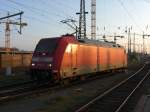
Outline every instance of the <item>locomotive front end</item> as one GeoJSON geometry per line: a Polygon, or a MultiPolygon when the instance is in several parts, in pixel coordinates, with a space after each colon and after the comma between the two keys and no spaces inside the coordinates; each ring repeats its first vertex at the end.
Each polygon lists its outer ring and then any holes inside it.
{"type": "Polygon", "coordinates": [[[52,73],[53,66],[55,53],[57,47],[58,41],[60,39],[56,38],[44,38],[46,39],[41,39],[37,45],[32,58],[31,69],[30,68],[31,73],[31,77],[32,79],[41,81],[42,80],[51,80],[53,78],[52,73]]]}

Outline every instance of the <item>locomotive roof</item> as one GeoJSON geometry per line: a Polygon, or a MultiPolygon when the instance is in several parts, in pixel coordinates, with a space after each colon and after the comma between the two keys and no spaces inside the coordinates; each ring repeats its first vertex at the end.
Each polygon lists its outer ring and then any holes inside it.
{"type": "Polygon", "coordinates": [[[102,46],[109,47],[113,47],[122,48],[124,47],[120,45],[113,42],[108,42],[97,40],[92,40],[87,38],[83,40],[78,40],[79,42],[87,44],[92,44],[102,46]]]}
{"type": "MultiPolygon", "coordinates": [[[[98,46],[112,47],[122,48],[124,47],[120,45],[115,43],[116,42],[107,42],[109,41],[105,42],[107,41],[94,40],[88,39],[87,37],[83,40],[78,40],[78,42],[87,44],[100,45],[98,46]]],[[[67,35],[63,35],[62,38],[68,36],[70,37],[71,35],[71,37],[76,38],[75,36],[70,34],[65,34],[67,35]]]]}
{"type": "MultiPolygon", "coordinates": [[[[98,46],[111,47],[122,48],[124,47],[120,45],[113,42],[109,42],[97,40],[92,40],[87,38],[83,40],[78,40],[78,42],[85,44],[100,45],[98,46]]],[[[64,35],[60,37],[52,37],[54,38],[58,38],[56,39],[67,37],[65,36],[70,36],[68,37],[73,36],[71,37],[76,38],[72,35],[64,35]]],[[[53,39],[51,38],[42,38],[45,39],[53,39]]]]}

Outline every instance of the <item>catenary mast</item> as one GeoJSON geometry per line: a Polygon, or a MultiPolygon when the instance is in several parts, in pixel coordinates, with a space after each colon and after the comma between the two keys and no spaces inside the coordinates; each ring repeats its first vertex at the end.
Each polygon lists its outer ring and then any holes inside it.
{"type": "Polygon", "coordinates": [[[96,0],[91,0],[91,39],[95,40],[96,38],[96,0]]]}

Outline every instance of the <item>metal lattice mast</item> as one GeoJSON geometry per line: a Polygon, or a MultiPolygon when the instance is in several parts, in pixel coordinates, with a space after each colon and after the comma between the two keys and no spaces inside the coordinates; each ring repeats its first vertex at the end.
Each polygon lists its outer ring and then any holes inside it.
{"type": "Polygon", "coordinates": [[[9,21],[8,21],[4,24],[6,24],[5,35],[5,48],[8,53],[10,50],[10,30],[9,21]]]}
{"type": "Polygon", "coordinates": [[[76,13],[76,14],[80,14],[79,19],[79,35],[78,39],[80,40],[81,39],[85,39],[86,35],[86,14],[89,12],[85,12],[85,0],[81,0],[80,3],[80,13],[76,13]]]}
{"type": "Polygon", "coordinates": [[[96,0],[91,0],[91,39],[96,39],[96,0]]]}

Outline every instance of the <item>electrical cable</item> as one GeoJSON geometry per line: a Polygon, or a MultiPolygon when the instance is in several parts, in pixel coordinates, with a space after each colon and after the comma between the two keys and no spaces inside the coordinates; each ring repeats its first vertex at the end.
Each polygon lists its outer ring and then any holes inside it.
{"type": "MultiPolygon", "coordinates": [[[[63,16],[49,12],[45,11],[47,10],[42,10],[38,8],[28,5],[18,2],[11,0],[6,0],[21,7],[24,7],[26,9],[31,11],[31,10],[36,13],[40,13],[41,16],[49,17],[47,16],[51,14],[52,15],[54,15],[58,17],[63,17],[63,16]]],[[[51,17],[51,19],[52,19],[52,18],[51,17]]]]}
{"type": "Polygon", "coordinates": [[[118,1],[127,14],[128,16],[134,23],[139,29],[141,31],[143,31],[141,27],[137,24],[135,20],[131,14],[127,9],[124,4],[123,1],[119,0],[118,1]]]}

